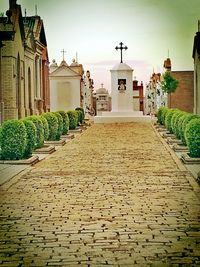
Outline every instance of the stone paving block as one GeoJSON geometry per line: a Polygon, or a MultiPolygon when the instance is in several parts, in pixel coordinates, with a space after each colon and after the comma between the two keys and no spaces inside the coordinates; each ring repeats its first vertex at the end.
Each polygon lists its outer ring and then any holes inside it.
{"type": "MultiPolygon", "coordinates": [[[[156,135],[150,124],[140,123],[127,123],[123,124],[93,125],[47,158],[35,165],[10,187],[4,189],[0,187],[0,250],[6,252],[7,264],[11,264],[9,257],[12,253],[16,263],[22,266],[117,266],[159,266],[159,260],[163,267],[184,265],[199,266],[199,253],[200,249],[199,235],[200,223],[199,219],[200,207],[200,201],[193,187],[191,174],[180,167],[164,145],[160,137],[156,135]]],[[[2,257],[0,259],[0,265],[4,266],[2,257]]]]}

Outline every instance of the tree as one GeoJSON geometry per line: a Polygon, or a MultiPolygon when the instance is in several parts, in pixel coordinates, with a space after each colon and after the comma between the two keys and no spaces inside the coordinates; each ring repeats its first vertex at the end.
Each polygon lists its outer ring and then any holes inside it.
{"type": "Polygon", "coordinates": [[[167,93],[171,93],[176,91],[174,90],[176,90],[179,83],[179,81],[175,79],[171,76],[170,72],[166,71],[168,72],[165,72],[163,76],[163,80],[161,82],[161,86],[163,91],[167,93]]]}

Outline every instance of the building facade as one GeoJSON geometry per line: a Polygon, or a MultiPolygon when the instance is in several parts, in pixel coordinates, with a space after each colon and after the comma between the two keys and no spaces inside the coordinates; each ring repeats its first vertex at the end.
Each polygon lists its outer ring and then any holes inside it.
{"type": "Polygon", "coordinates": [[[97,89],[96,92],[95,97],[96,95],[96,106],[95,111],[96,109],[96,115],[102,115],[100,114],[104,111],[111,111],[111,96],[109,94],[108,90],[106,90],[103,86],[103,84],[101,84],[101,88],[97,89]]]}
{"type": "Polygon", "coordinates": [[[171,61],[168,57],[164,62],[164,66],[165,70],[170,72],[172,77],[177,80],[178,80],[179,83],[177,87],[175,92],[171,93],[168,94],[167,105],[170,108],[177,108],[183,111],[189,112],[193,113],[194,105],[194,71],[172,71],[171,68],[172,68],[171,61]]]}
{"type": "Polygon", "coordinates": [[[153,73],[148,84],[146,85],[145,92],[145,104],[144,113],[147,115],[155,115],[160,107],[163,106],[167,106],[167,94],[162,90],[161,85],[161,74],[159,73],[153,73]]]}
{"type": "Polygon", "coordinates": [[[192,58],[193,56],[194,62],[194,113],[196,114],[200,114],[200,20],[198,23],[198,31],[195,36],[194,38],[193,51],[192,58]]]}
{"type": "Polygon", "coordinates": [[[64,58],[58,67],[57,63],[54,59],[50,67],[50,105],[51,111],[66,110],[72,110],[83,105],[84,96],[83,95],[84,90],[83,73],[84,73],[82,65],[77,63],[74,59],[70,66],[67,63],[64,58]]]}
{"type": "Polygon", "coordinates": [[[137,80],[135,80],[137,79],[133,80],[133,102],[134,110],[137,111],[143,111],[144,113],[144,96],[143,89],[143,85],[142,81],[140,85],[139,85],[137,80]]]}
{"type": "Polygon", "coordinates": [[[42,19],[38,16],[28,17],[22,17],[21,6],[16,3],[16,0],[9,0],[9,9],[7,12],[7,18],[3,17],[0,18],[0,36],[4,35],[9,32],[13,33],[12,39],[8,40],[0,39],[2,43],[1,49],[0,62],[1,69],[0,76],[0,84],[1,122],[8,119],[15,119],[22,118],[29,115],[35,114],[39,114],[43,112],[49,111],[49,76],[47,43],[42,19]]]}

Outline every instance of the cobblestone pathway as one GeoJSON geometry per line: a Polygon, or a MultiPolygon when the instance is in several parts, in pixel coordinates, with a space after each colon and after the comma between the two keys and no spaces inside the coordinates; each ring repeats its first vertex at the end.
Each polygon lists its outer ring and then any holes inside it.
{"type": "Polygon", "coordinates": [[[33,167],[8,189],[0,188],[0,266],[7,266],[136,266],[200,266],[200,201],[197,194],[187,179],[192,179],[190,174],[178,165],[155,132],[150,124],[136,123],[128,123],[126,124],[94,125],[53,154],[33,167]]]}

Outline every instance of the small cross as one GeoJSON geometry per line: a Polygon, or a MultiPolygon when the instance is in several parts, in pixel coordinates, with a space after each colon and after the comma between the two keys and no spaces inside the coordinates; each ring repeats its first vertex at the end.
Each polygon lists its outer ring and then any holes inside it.
{"type": "Polygon", "coordinates": [[[102,82],[101,84],[101,88],[103,88],[104,84],[102,82]]]}
{"type": "Polygon", "coordinates": [[[122,51],[123,49],[126,50],[129,48],[126,46],[123,47],[123,43],[121,42],[118,44],[121,46],[118,47],[117,45],[115,48],[116,50],[120,49],[121,51],[121,62],[119,63],[123,63],[122,58],[122,51]]]}
{"type": "Polygon", "coordinates": [[[61,52],[63,55],[63,62],[64,60],[64,54],[67,52],[63,49],[61,52]]]}

